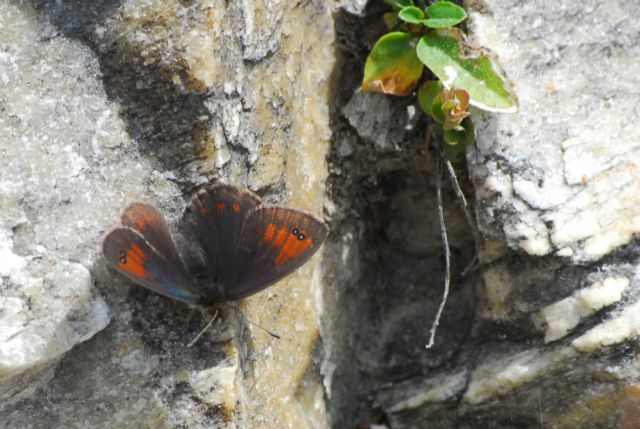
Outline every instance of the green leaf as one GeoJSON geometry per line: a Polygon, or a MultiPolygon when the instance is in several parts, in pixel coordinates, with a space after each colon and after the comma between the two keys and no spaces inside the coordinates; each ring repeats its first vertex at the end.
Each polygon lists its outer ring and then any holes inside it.
{"type": "Polygon", "coordinates": [[[505,112],[512,113],[518,110],[516,97],[511,92],[505,80],[501,71],[489,57],[487,53],[478,50],[464,44],[461,31],[456,28],[437,30],[424,35],[420,40],[417,46],[417,56],[443,83],[446,88],[456,87],[467,91],[470,96],[470,104],[481,109],[494,112],[505,112]]]}
{"type": "Polygon", "coordinates": [[[430,5],[426,10],[427,19],[423,21],[424,25],[431,28],[440,28],[453,27],[466,19],[467,15],[464,9],[457,5],[449,1],[439,1],[430,5]]]}
{"type": "Polygon", "coordinates": [[[419,24],[423,21],[425,17],[424,12],[420,8],[413,6],[409,6],[404,8],[398,13],[398,17],[404,21],[411,24],[419,24]]]}
{"type": "Polygon", "coordinates": [[[444,140],[445,142],[443,146],[445,152],[449,160],[453,162],[462,154],[465,152],[467,145],[471,144],[475,139],[475,130],[471,121],[468,117],[461,122],[462,130],[454,130],[444,131],[444,140]]]}
{"type": "Polygon", "coordinates": [[[385,0],[385,2],[391,6],[396,12],[399,11],[405,7],[410,6],[414,6],[414,4],[412,0],[385,0]]]}
{"type": "Polygon", "coordinates": [[[442,125],[445,121],[446,118],[444,113],[442,109],[442,99],[438,97],[434,101],[432,105],[432,118],[437,122],[442,125]]]}
{"type": "Polygon", "coordinates": [[[416,54],[416,38],[410,34],[402,32],[391,32],[379,39],[374,46],[367,59],[365,65],[363,83],[363,92],[380,92],[395,95],[408,95],[416,86],[423,72],[424,65],[418,58],[416,54]]]}
{"type": "Polygon", "coordinates": [[[383,14],[383,18],[388,29],[392,29],[393,28],[397,25],[398,21],[398,14],[394,12],[390,12],[383,14]]]}
{"type": "MultiPolygon", "coordinates": [[[[436,97],[444,88],[442,84],[439,80],[431,80],[425,82],[421,86],[418,91],[418,101],[420,106],[425,113],[435,119],[433,109],[434,100],[436,97]]],[[[440,115],[442,112],[440,109],[440,115]]]]}

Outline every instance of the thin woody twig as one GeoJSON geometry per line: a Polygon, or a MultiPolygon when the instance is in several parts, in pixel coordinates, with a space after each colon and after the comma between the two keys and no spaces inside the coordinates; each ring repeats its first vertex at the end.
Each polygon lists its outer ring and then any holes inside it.
{"type": "Polygon", "coordinates": [[[480,244],[480,236],[477,230],[475,220],[458,180],[456,173],[451,163],[447,158],[443,150],[440,150],[440,157],[445,160],[445,162],[449,175],[453,189],[466,217],[467,222],[472,230],[475,240],[478,245],[480,244]]]}
{"type": "Polygon", "coordinates": [[[426,346],[427,349],[431,348],[435,343],[435,335],[449,294],[450,284],[450,252],[445,223],[442,196],[442,182],[444,157],[439,157],[437,164],[437,179],[436,186],[438,213],[443,246],[445,258],[445,275],[443,296],[430,331],[430,336],[429,341],[426,346]]]}

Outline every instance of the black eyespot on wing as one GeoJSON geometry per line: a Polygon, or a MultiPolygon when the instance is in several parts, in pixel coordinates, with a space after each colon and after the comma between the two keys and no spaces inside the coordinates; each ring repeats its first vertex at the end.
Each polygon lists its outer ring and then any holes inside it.
{"type": "Polygon", "coordinates": [[[234,266],[236,271],[242,274],[237,284],[231,284],[225,288],[225,296],[229,299],[238,299],[256,293],[290,274],[305,263],[322,245],[328,234],[328,227],[324,222],[310,213],[278,206],[267,206],[263,205],[250,212],[243,227],[236,261],[234,266]],[[295,228],[299,234],[292,233],[295,228]]]}
{"type": "Polygon", "coordinates": [[[122,227],[111,230],[105,237],[102,245],[103,253],[108,262],[119,272],[135,283],[162,295],[191,304],[203,304],[207,303],[200,294],[179,260],[177,263],[167,261],[146,239],[140,232],[131,228],[122,227]]]}

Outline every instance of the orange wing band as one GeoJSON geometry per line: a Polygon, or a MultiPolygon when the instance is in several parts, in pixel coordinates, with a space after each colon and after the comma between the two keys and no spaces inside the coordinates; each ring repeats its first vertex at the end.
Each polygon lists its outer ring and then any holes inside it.
{"type": "Polygon", "coordinates": [[[149,280],[153,280],[154,277],[144,268],[144,266],[149,257],[144,252],[139,246],[133,244],[126,252],[124,262],[120,261],[118,264],[119,268],[137,278],[141,278],[149,280]]]}
{"type": "Polygon", "coordinates": [[[271,223],[272,224],[268,224],[268,225],[263,236],[263,241],[266,243],[270,243],[273,239],[275,235],[276,228],[275,224],[271,223]]]}

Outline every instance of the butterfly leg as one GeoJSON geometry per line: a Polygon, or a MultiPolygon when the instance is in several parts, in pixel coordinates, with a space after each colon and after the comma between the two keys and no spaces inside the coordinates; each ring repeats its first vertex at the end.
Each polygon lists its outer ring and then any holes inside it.
{"type": "Polygon", "coordinates": [[[219,313],[220,312],[216,309],[212,316],[210,320],[205,326],[197,335],[194,339],[187,343],[186,348],[191,348],[198,340],[204,333],[213,323],[216,319],[219,313]]]}

